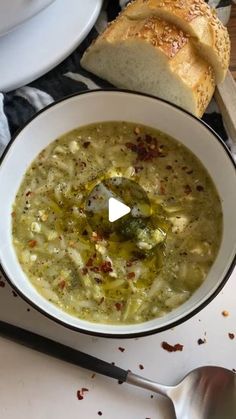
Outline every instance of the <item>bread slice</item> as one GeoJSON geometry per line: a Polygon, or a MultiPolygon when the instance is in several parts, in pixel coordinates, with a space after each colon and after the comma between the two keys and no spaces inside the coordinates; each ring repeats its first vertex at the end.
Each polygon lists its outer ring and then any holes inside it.
{"type": "Polygon", "coordinates": [[[151,18],[136,20],[130,20],[123,16],[119,16],[87,50],[81,60],[82,67],[120,88],[125,88],[155,95],[174,103],[201,118],[213,94],[215,86],[214,73],[212,67],[199,57],[187,36],[179,29],[158,18],[151,18]]]}
{"type": "Polygon", "coordinates": [[[224,79],[229,65],[230,55],[230,42],[228,32],[216,15],[215,11],[208,6],[204,0],[135,0],[127,6],[123,14],[130,19],[140,19],[155,16],[175,25],[183,31],[193,37],[192,42],[201,57],[205,59],[213,67],[216,77],[216,84],[221,83],[224,79]]]}

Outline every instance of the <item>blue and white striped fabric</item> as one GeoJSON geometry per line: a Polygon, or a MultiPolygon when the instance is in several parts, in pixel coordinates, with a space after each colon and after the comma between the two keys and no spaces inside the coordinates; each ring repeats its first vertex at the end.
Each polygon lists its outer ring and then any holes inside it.
{"type": "MultiPolygon", "coordinates": [[[[68,95],[84,90],[105,87],[109,87],[108,83],[88,73],[80,67],[80,59],[84,51],[95,37],[104,29],[108,21],[113,20],[124,6],[129,2],[126,0],[110,0],[102,10],[94,28],[91,31],[83,43],[75,50],[73,54],[62,63],[44,76],[26,86],[20,88],[12,92],[5,94],[0,93],[0,155],[13,134],[29,120],[35,113],[54,101],[62,98],[68,95]]],[[[231,148],[236,157],[236,151],[232,146],[225,130],[221,116],[215,104],[213,100],[203,118],[228,144],[231,148]]],[[[229,0],[209,0],[212,4],[226,10],[225,15],[225,19],[230,7],[229,0]]]]}

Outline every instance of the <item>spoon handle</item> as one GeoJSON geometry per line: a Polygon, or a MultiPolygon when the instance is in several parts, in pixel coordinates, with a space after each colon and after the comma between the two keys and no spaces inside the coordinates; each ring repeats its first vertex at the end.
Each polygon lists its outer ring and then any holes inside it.
{"type": "Polygon", "coordinates": [[[124,382],[127,380],[128,371],[122,369],[109,363],[87,354],[79,351],[67,346],[26,330],[2,321],[0,321],[0,336],[8,339],[32,349],[46,354],[67,362],[98,373],[118,380],[124,382]]]}

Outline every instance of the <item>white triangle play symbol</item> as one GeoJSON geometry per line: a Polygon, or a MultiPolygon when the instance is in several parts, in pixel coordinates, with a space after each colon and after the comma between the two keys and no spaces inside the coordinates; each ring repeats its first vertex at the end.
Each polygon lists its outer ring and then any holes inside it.
{"type": "Polygon", "coordinates": [[[108,209],[109,217],[109,221],[112,222],[113,222],[121,218],[127,214],[130,213],[131,209],[126,205],[120,201],[116,199],[112,198],[109,198],[108,209]]]}

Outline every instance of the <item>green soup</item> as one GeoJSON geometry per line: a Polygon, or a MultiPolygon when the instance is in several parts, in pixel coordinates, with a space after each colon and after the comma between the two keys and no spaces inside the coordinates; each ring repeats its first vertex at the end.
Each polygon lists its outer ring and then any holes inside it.
{"type": "Polygon", "coordinates": [[[222,235],[222,210],[220,200],[212,180],[200,161],[183,145],[162,133],[148,127],[125,122],[106,122],[79,128],[56,140],[40,153],[27,171],[16,197],[12,215],[12,229],[14,246],[21,266],[31,282],[44,297],[65,311],[79,318],[94,322],[117,324],[138,323],[162,316],[186,301],[204,280],[217,255],[222,235]],[[146,203],[140,202],[140,212],[132,213],[120,220],[115,233],[110,230],[99,232],[100,222],[91,224],[86,207],[87,198],[92,189],[105,179],[121,177],[130,180],[144,188],[150,204],[147,210],[146,203]]]}

